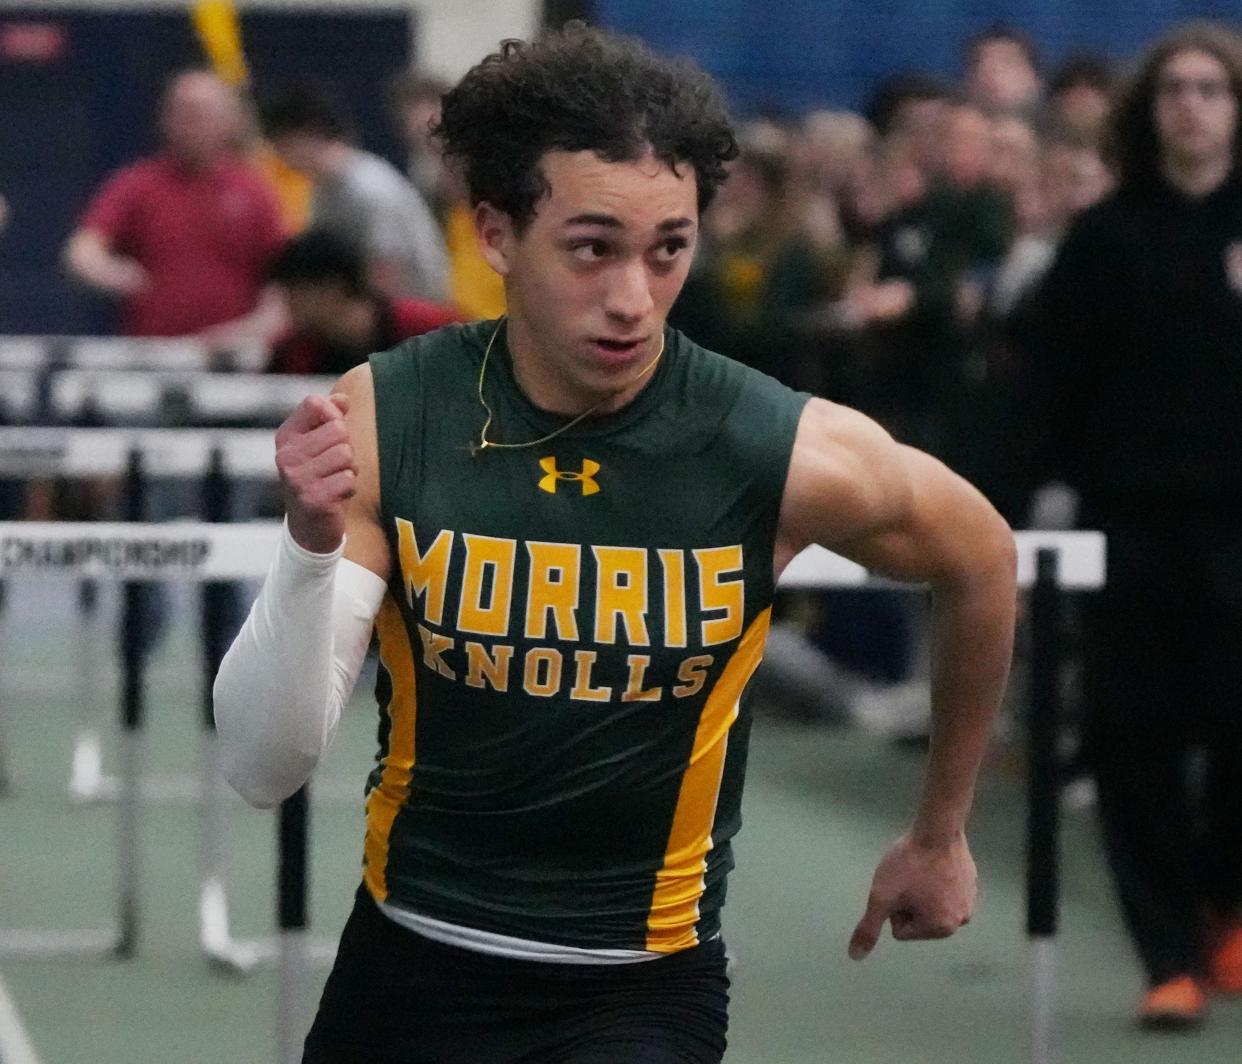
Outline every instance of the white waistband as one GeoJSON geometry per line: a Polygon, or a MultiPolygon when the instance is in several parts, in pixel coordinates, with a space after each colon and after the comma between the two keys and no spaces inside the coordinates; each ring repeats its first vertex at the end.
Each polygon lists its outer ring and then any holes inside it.
{"type": "Polygon", "coordinates": [[[622,949],[590,949],[524,939],[470,928],[427,917],[385,902],[377,902],[378,907],[387,917],[408,930],[440,943],[476,952],[518,960],[593,965],[627,964],[656,959],[668,954],[653,951],[622,949]]]}

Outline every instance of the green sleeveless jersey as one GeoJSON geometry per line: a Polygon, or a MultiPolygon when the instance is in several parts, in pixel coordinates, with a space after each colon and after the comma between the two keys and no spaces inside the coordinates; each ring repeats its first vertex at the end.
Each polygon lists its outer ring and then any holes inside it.
{"type": "MultiPolygon", "coordinates": [[[[478,399],[480,367],[495,322],[441,329],[373,357],[383,526],[395,564],[376,626],[380,645],[378,762],[368,782],[364,880],[377,902],[478,931],[583,949],[677,951],[717,934],[740,808],[748,729],[740,698],[762,655],[773,592],[773,557],[779,510],[797,424],[806,397],[668,330],[664,354],[645,389],[625,409],[586,421],[536,447],[474,452],[485,415],[478,399]]],[[[488,438],[506,443],[537,439],[565,423],[533,407],[514,380],[502,328],[489,360],[485,394],[496,415],[488,438]]]]}

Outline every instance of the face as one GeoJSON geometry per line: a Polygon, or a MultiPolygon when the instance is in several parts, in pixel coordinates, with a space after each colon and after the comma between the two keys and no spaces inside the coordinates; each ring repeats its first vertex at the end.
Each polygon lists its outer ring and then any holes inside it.
{"type": "Polygon", "coordinates": [[[969,77],[971,95],[979,104],[990,109],[1012,109],[1027,106],[1039,93],[1039,79],[1024,50],[1017,42],[1003,39],[983,42],[977,49],[969,77]]]}
{"type": "Polygon", "coordinates": [[[296,329],[304,330],[321,339],[330,340],[337,338],[340,324],[349,301],[341,284],[329,282],[300,282],[283,285],[282,289],[291,322],[296,329]]]}
{"type": "Polygon", "coordinates": [[[853,181],[863,164],[872,139],[870,127],[858,116],[846,113],[822,112],[809,115],[801,134],[793,140],[792,162],[795,173],[802,187],[830,193],[842,190],[853,181]]]}
{"type": "Polygon", "coordinates": [[[1069,86],[1057,94],[1052,104],[1060,121],[1070,129],[1089,135],[1097,133],[1103,126],[1108,117],[1111,105],[1107,93],[1095,85],[1079,82],[1069,86]]]}
{"type": "Polygon", "coordinates": [[[519,382],[536,405],[563,413],[576,413],[602,401],[604,410],[617,409],[638,393],[649,378],[635,378],[660,352],[666,317],[686,278],[698,235],[697,182],[692,168],[684,164],[677,173],[650,154],[634,162],[606,162],[592,152],[549,151],[540,163],[551,190],[537,203],[534,217],[520,235],[507,214],[481,203],[475,217],[485,258],[504,277],[509,308],[509,341],[519,382]]]}
{"type": "Polygon", "coordinates": [[[894,124],[894,133],[907,139],[914,149],[917,164],[928,173],[937,173],[943,168],[945,131],[952,115],[952,107],[948,101],[941,99],[912,99],[902,104],[894,124]]]}
{"type": "MultiPolygon", "coordinates": [[[[721,228],[730,233],[749,230],[762,223],[769,217],[773,203],[773,197],[759,169],[743,160],[738,160],[731,166],[729,174],[714,205],[714,217],[722,223],[721,228]]],[[[710,213],[708,226],[711,230],[710,213]]]]}
{"type": "Polygon", "coordinates": [[[886,142],[877,156],[875,172],[868,184],[869,191],[879,197],[881,201],[875,208],[878,214],[901,209],[918,203],[927,192],[927,178],[919,164],[917,149],[903,138],[893,137],[886,142]]]}
{"type": "Polygon", "coordinates": [[[172,83],[163,100],[160,119],[161,130],[166,150],[190,165],[204,165],[232,149],[241,132],[243,117],[238,99],[231,89],[212,75],[196,72],[180,76],[172,83]]]}
{"type": "Polygon", "coordinates": [[[437,97],[418,97],[404,103],[400,110],[400,124],[406,143],[414,148],[425,148],[431,143],[430,126],[439,120],[441,108],[440,101],[437,97]]]}
{"type": "Polygon", "coordinates": [[[1187,51],[1173,55],[1163,65],[1155,81],[1154,120],[1163,155],[1169,160],[1191,164],[1228,158],[1232,152],[1238,113],[1238,104],[1226,67],[1211,54],[1199,51],[1187,51]]]}
{"type": "Polygon", "coordinates": [[[1005,117],[992,120],[992,177],[1000,187],[1010,192],[1016,192],[1037,180],[1039,163],[1039,140],[1030,124],[1016,117],[1005,117]]]}
{"type": "Polygon", "coordinates": [[[1043,185],[1051,224],[1063,225],[1107,194],[1111,185],[1111,176],[1098,152],[1092,148],[1058,145],[1049,149],[1045,156],[1043,166],[1043,185]]]}
{"type": "Polygon", "coordinates": [[[989,177],[993,164],[993,143],[991,126],[982,112],[971,106],[955,108],[947,125],[944,149],[944,168],[949,178],[956,184],[963,187],[973,187],[989,177]]]}

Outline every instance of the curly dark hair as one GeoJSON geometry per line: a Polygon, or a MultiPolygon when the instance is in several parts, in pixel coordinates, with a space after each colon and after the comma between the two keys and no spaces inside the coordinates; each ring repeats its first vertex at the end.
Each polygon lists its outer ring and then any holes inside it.
{"type": "MultiPolygon", "coordinates": [[[[1135,72],[1121,93],[1111,115],[1106,143],[1106,154],[1117,173],[1122,186],[1147,184],[1155,180],[1159,171],[1161,150],[1153,112],[1159,75],[1168,60],[1181,53],[1195,51],[1211,55],[1220,61],[1228,73],[1235,99],[1242,101],[1242,41],[1237,33],[1225,24],[1205,20],[1187,23],[1174,29],[1154,43],[1140,61],[1135,72]]],[[[1235,129],[1234,148],[1234,169],[1242,162],[1242,138],[1235,129]]]]}
{"type": "Polygon", "coordinates": [[[532,220],[537,202],[550,190],[539,163],[548,150],[592,151],[609,162],[634,161],[650,151],[676,171],[683,162],[694,168],[700,211],[706,209],[726,175],[725,164],[737,156],[738,148],[721,94],[709,76],[687,60],[662,59],[636,39],[572,22],[534,41],[509,40],[471,69],[443,99],[441,120],[434,130],[450,159],[462,166],[473,204],[485,201],[508,213],[520,233],[532,220]]]}

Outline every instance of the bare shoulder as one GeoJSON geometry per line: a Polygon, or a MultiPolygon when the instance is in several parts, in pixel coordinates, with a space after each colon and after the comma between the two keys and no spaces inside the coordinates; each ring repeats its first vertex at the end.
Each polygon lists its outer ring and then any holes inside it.
{"type": "Polygon", "coordinates": [[[972,579],[981,572],[1013,567],[1013,537],[1007,525],[982,494],[932,456],[896,441],[878,424],[854,410],[813,400],[799,425],[782,505],[776,562],[777,570],[807,544],[816,543],[894,579],[921,582],[972,579]]]}
{"type": "Polygon", "coordinates": [[[348,397],[348,407],[345,417],[357,475],[356,490],[347,513],[345,557],[369,569],[387,581],[391,563],[390,553],[380,522],[380,478],[373,377],[370,365],[365,362],[344,374],[333,388],[333,392],[348,397]]]}
{"type": "Polygon", "coordinates": [[[345,417],[356,459],[374,465],[378,473],[376,417],[372,370],[369,364],[364,363],[349,370],[338,380],[333,389],[334,394],[344,394],[348,399],[349,404],[345,417]]]}
{"type": "Polygon", "coordinates": [[[902,447],[874,420],[851,408],[814,398],[806,404],[796,434],[782,504],[779,537],[783,547],[796,552],[811,542],[829,546],[834,542],[844,542],[883,526],[908,506],[910,486],[902,447]]]}
{"type": "Polygon", "coordinates": [[[373,421],[374,405],[373,374],[369,363],[365,362],[352,368],[340,377],[333,389],[334,392],[348,395],[351,402],[351,412],[363,404],[370,413],[373,421]]]}

